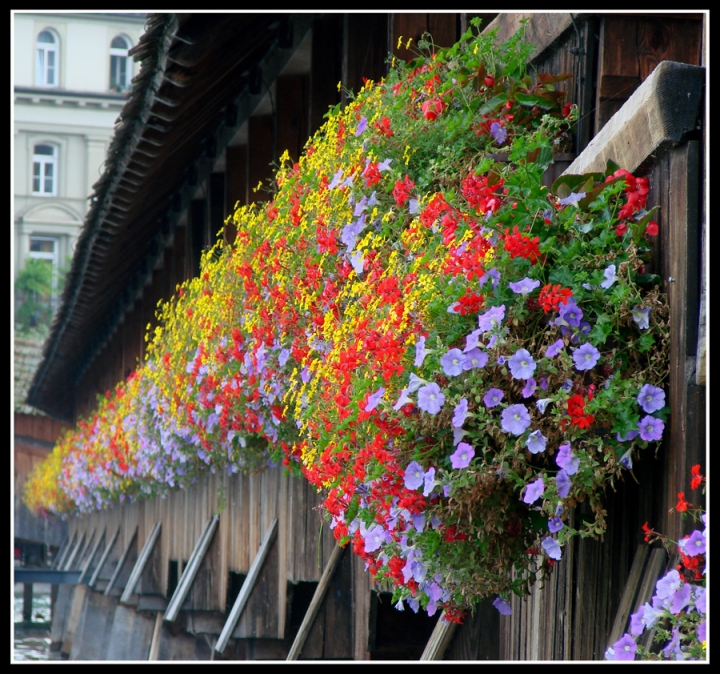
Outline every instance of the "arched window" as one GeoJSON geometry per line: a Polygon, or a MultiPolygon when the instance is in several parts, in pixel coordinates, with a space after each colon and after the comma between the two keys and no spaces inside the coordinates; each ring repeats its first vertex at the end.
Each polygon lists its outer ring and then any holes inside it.
{"type": "Polygon", "coordinates": [[[57,190],[57,150],[54,146],[46,144],[38,144],[34,146],[33,159],[33,164],[32,191],[33,195],[46,196],[56,196],[57,190]]]}
{"type": "Polygon", "coordinates": [[[128,56],[128,50],[131,46],[129,40],[121,35],[114,37],[111,43],[110,54],[110,91],[123,92],[128,88],[131,70],[130,60],[128,56]]]}
{"type": "Polygon", "coordinates": [[[54,87],[58,86],[59,64],[59,41],[57,37],[51,30],[46,29],[39,33],[36,43],[36,85],[46,87],[54,87]]]}

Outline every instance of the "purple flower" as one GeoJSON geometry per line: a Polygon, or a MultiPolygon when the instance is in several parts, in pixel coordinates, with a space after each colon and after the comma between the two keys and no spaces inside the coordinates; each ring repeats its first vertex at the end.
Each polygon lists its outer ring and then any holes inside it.
{"type": "Polygon", "coordinates": [[[704,620],[698,625],[697,632],[697,637],[700,642],[706,641],[706,620],[704,620]]]}
{"type": "Polygon", "coordinates": [[[638,325],[639,329],[644,330],[649,328],[649,316],[651,309],[650,307],[644,308],[639,306],[635,306],[631,311],[632,316],[634,321],[638,325]]]}
{"type": "Polygon", "coordinates": [[[362,116],[359,123],[357,128],[355,134],[356,137],[361,135],[366,129],[368,124],[366,116],[362,116]]]}
{"type": "Polygon", "coordinates": [[[558,517],[551,517],[548,522],[548,528],[551,533],[555,533],[561,530],[564,526],[562,520],[558,517]]]}
{"type": "MultiPolygon", "coordinates": [[[[435,485],[435,476],[436,470],[434,467],[430,467],[424,474],[424,481],[423,496],[428,497],[432,491],[435,485]]],[[[422,526],[418,527],[416,523],[416,528],[418,531],[422,531],[422,526]]]]}
{"type": "Polygon", "coordinates": [[[465,353],[465,359],[463,365],[463,369],[466,370],[481,368],[487,364],[488,359],[488,355],[484,352],[477,348],[475,348],[465,353]]]}
{"type": "Polygon", "coordinates": [[[656,586],[656,596],[660,599],[665,599],[673,595],[680,586],[682,582],[679,574],[677,570],[673,569],[662,578],[657,581],[656,586]]]}
{"type": "Polygon", "coordinates": [[[665,404],[665,394],[664,390],[649,384],[644,384],[641,389],[637,397],[638,403],[646,413],[650,414],[663,408],[665,404]]]}
{"type": "Polygon", "coordinates": [[[364,257],[361,251],[356,251],[350,255],[350,261],[354,271],[358,276],[363,273],[364,269],[364,257]]]}
{"type": "Polygon", "coordinates": [[[531,377],[527,379],[527,380],[522,392],[523,397],[527,398],[533,395],[537,387],[537,382],[531,377]]]}
{"type": "Polygon", "coordinates": [[[505,128],[497,122],[493,122],[490,127],[490,133],[493,137],[498,145],[502,145],[506,141],[507,137],[507,132],[505,128]]]}
{"type": "Polygon", "coordinates": [[[553,401],[552,400],[551,398],[543,398],[545,399],[540,399],[536,402],[536,406],[542,415],[543,414],[544,414],[548,404],[553,401]]]}
{"type": "Polygon", "coordinates": [[[466,345],[463,352],[467,353],[472,350],[479,346],[479,339],[482,333],[482,331],[478,329],[467,335],[466,340],[466,345]]]}
{"type": "Polygon", "coordinates": [[[496,268],[492,268],[485,273],[479,280],[479,285],[481,286],[485,284],[487,280],[491,279],[493,290],[499,282],[500,278],[500,272],[496,268]]]}
{"type": "Polygon", "coordinates": [[[572,327],[578,327],[583,316],[583,312],[582,311],[572,298],[567,303],[560,306],[559,309],[559,316],[558,321],[563,322],[572,327]]]}
{"type": "Polygon", "coordinates": [[[645,416],[638,424],[641,439],[647,441],[656,441],[661,439],[662,437],[664,426],[664,422],[651,416],[645,416]]]}
{"type": "Polygon", "coordinates": [[[548,556],[553,559],[558,560],[562,559],[562,552],[560,547],[557,541],[553,537],[548,536],[542,541],[541,546],[548,556]]]}
{"type": "Polygon", "coordinates": [[[574,350],[573,359],[576,369],[582,371],[592,369],[597,363],[600,357],[600,352],[595,347],[588,343],[587,343],[574,350]]]}
{"type": "Polygon", "coordinates": [[[637,644],[629,634],[625,633],[622,638],[613,644],[613,649],[615,653],[615,660],[622,661],[627,661],[634,660],[637,648],[637,644]]]}
{"type": "Polygon", "coordinates": [[[413,460],[407,467],[405,471],[404,482],[406,488],[412,490],[416,490],[424,483],[425,473],[421,465],[417,462],[413,460]]]}
{"type": "Polygon", "coordinates": [[[460,442],[457,447],[456,451],[452,454],[450,458],[452,466],[455,469],[466,468],[475,455],[474,447],[464,442],[460,442]]]}
{"type": "Polygon", "coordinates": [[[523,502],[527,504],[532,504],[543,495],[545,488],[543,478],[539,477],[536,481],[528,485],[524,496],[523,497],[523,502]]]}
{"type": "Polygon", "coordinates": [[[498,327],[501,323],[505,315],[505,306],[504,304],[497,307],[493,307],[483,314],[478,317],[478,324],[480,329],[483,333],[488,332],[498,327]]]}
{"type": "Polygon", "coordinates": [[[381,524],[376,524],[365,533],[365,552],[368,553],[378,550],[384,541],[385,531],[381,524]]]}
{"type": "Polygon", "coordinates": [[[418,336],[417,340],[415,345],[416,353],[414,364],[415,367],[421,367],[428,352],[425,348],[426,337],[422,336],[418,336]]]}
{"type": "Polygon", "coordinates": [[[605,269],[603,273],[606,281],[601,282],[600,286],[605,289],[609,289],[617,280],[616,271],[616,267],[613,263],[605,269]]]}
{"type": "Polygon", "coordinates": [[[691,588],[689,584],[685,583],[679,587],[672,596],[672,604],[670,609],[673,614],[677,614],[684,608],[690,604],[691,594],[691,588]]]}
{"type": "Polygon", "coordinates": [[[684,539],[684,543],[682,547],[686,556],[693,557],[701,554],[705,554],[706,550],[706,537],[698,530],[694,530],[688,539],[684,539]]]}
{"type": "Polygon", "coordinates": [[[393,406],[394,411],[399,411],[405,404],[412,403],[412,399],[408,397],[409,389],[405,388],[401,390],[399,399],[397,401],[393,406]]]}
{"type": "Polygon", "coordinates": [[[619,442],[627,442],[632,440],[639,435],[639,431],[631,430],[633,431],[629,431],[622,437],[620,433],[616,433],[616,440],[619,442]]]}
{"type": "Polygon", "coordinates": [[[366,412],[370,412],[375,409],[382,399],[384,395],[385,391],[385,387],[380,387],[377,391],[369,396],[365,409],[366,412]]]}
{"type": "Polygon", "coordinates": [[[453,348],[441,357],[440,362],[444,373],[449,376],[457,376],[461,374],[465,360],[465,356],[458,348],[453,348]]]}
{"type": "Polygon", "coordinates": [[[626,469],[631,470],[633,466],[632,457],[632,448],[625,452],[619,460],[620,465],[626,469]]]}
{"type": "Polygon", "coordinates": [[[531,422],[531,419],[527,409],[524,404],[514,404],[502,411],[501,418],[501,425],[503,430],[514,435],[521,435],[527,429],[531,422]]]}
{"type": "Polygon", "coordinates": [[[545,451],[547,440],[538,429],[532,432],[531,432],[526,442],[526,446],[532,454],[537,454],[545,451]]]}
{"type": "Polygon", "coordinates": [[[557,355],[561,352],[565,345],[562,339],[559,339],[552,344],[548,346],[545,352],[545,356],[549,358],[555,357],[557,355]]]}
{"type": "Polygon", "coordinates": [[[504,393],[499,389],[495,388],[490,388],[482,399],[487,408],[491,408],[497,406],[504,397],[504,393]]]}
{"type": "Polygon", "coordinates": [[[508,284],[512,291],[517,294],[526,294],[531,292],[535,289],[540,285],[540,281],[536,280],[527,277],[517,282],[509,282],[508,284]]]}
{"type": "Polygon", "coordinates": [[[586,192],[581,192],[577,193],[572,193],[566,197],[559,200],[559,205],[575,205],[586,196],[586,192]]]}
{"type": "Polygon", "coordinates": [[[436,415],[444,404],[445,398],[438,385],[434,382],[422,387],[418,391],[418,407],[422,410],[427,412],[432,415],[436,415]]]}
{"type": "Polygon", "coordinates": [[[530,353],[525,349],[520,349],[508,361],[510,370],[514,379],[529,379],[537,367],[530,353]]]}
{"type": "Polygon", "coordinates": [[[493,601],[493,605],[498,611],[502,615],[511,615],[512,611],[511,606],[508,602],[500,597],[498,597],[493,601]]]}
{"type": "Polygon", "coordinates": [[[454,413],[452,421],[452,426],[458,428],[462,427],[468,415],[468,402],[466,398],[462,398],[456,406],[454,410],[454,413]]]}
{"type": "Polygon", "coordinates": [[[561,469],[557,474],[555,479],[557,484],[558,494],[561,498],[566,498],[570,492],[571,484],[570,478],[565,470],[561,469]]]}

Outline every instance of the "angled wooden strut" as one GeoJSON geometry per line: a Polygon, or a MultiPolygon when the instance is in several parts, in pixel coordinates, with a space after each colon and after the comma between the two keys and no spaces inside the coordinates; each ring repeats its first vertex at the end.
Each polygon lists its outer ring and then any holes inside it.
{"type": "Polygon", "coordinates": [[[428,642],[420,658],[421,661],[442,660],[444,654],[451,640],[457,626],[457,623],[440,619],[437,622],[428,642]]]}
{"type": "Polygon", "coordinates": [[[114,534],[106,546],[95,570],[92,575],[88,584],[93,589],[96,584],[101,571],[116,542],[120,532],[120,526],[118,525],[114,534]]]}
{"type": "Polygon", "coordinates": [[[147,563],[151,556],[155,545],[159,537],[161,528],[161,522],[157,521],[154,525],[148,537],[136,562],[120,599],[120,603],[128,603],[141,576],[147,563]]]}
{"type": "Polygon", "coordinates": [[[73,547],[71,552],[64,562],[61,570],[73,570],[72,566],[85,540],[86,534],[83,533],[82,535],[78,535],[78,538],[76,543],[73,547]]]}
{"type": "Polygon", "coordinates": [[[86,560],[81,569],[81,574],[78,580],[78,583],[82,583],[90,568],[93,560],[100,546],[104,539],[105,530],[99,530],[99,534],[86,560]]]}
{"type": "Polygon", "coordinates": [[[310,632],[315,618],[325,596],[329,584],[341,558],[344,548],[336,545],[324,570],[313,597],[287,657],[286,660],[298,660],[305,642],[310,632]]]}
{"type": "Polygon", "coordinates": [[[215,645],[215,651],[220,654],[224,651],[253,589],[278,529],[278,519],[275,517],[265,534],[236,600],[220,635],[215,645]]]}
{"type": "Polygon", "coordinates": [[[216,514],[209,520],[196,544],[170,601],[164,616],[164,620],[168,622],[174,622],[177,618],[181,608],[196,576],[205,555],[210,545],[213,536],[218,526],[219,519],[216,514]]]}
{"type": "Polygon", "coordinates": [[[104,591],[104,596],[109,596],[112,589],[130,552],[131,549],[137,535],[138,527],[136,525],[131,536],[128,541],[117,563],[109,581],[104,591]]]}

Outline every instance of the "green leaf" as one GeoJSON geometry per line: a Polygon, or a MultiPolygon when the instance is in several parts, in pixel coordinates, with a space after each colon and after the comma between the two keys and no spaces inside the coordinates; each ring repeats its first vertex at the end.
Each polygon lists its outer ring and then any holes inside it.
{"type": "Polygon", "coordinates": [[[517,102],[526,107],[534,107],[536,106],[542,109],[547,110],[552,109],[553,105],[552,101],[546,97],[541,95],[516,93],[515,97],[517,102]]]}
{"type": "Polygon", "coordinates": [[[649,333],[644,333],[638,340],[638,348],[641,353],[646,352],[651,349],[655,342],[655,338],[649,333]]]}
{"type": "Polygon", "coordinates": [[[497,95],[492,98],[480,108],[479,112],[482,116],[482,114],[487,114],[493,111],[502,104],[506,103],[508,99],[507,93],[502,93],[497,95]]]}
{"type": "Polygon", "coordinates": [[[594,326],[589,335],[591,340],[596,344],[604,344],[613,330],[613,323],[611,317],[606,314],[600,314],[597,318],[594,326]]]}

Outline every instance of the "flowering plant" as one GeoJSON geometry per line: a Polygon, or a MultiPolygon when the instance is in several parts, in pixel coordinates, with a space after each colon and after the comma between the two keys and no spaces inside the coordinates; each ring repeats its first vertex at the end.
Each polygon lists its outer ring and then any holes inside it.
{"type": "MultiPolygon", "coordinates": [[[[646,542],[660,541],[668,550],[676,548],[681,562],[657,581],[655,593],[650,603],[646,603],[630,618],[630,631],[606,650],[605,658],[609,660],[634,660],[638,658],[646,660],[705,660],[706,650],[706,552],[707,520],[704,508],[688,503],[685,499],[684,492],[680,492],[675,510],[693,518],[694,522],[702,521],[703,529],[696,529],[690,534],[675,542],[651,529],[646,522],[643,528],[646,542]],[[660,648],[641,646],[636,641],[647,631],[654,631],[654,641],[660,648]]],[[[705,494],[706,479],[700,472],[700,464],[692,468],[692,489],[697,489],[702,485],[705,494]]]]}
{"type": "Polygon", "coordinates": [[[441,610],[453,621],[482,597],[495,594],[498,611],[507,612],[510,592],[521,594],[534,582],[536,565],[553,566],[571,536],[599,536],[605,528],[601,494],[647,447],[660,441],[668,411],[662,385],[667,371],[667,305],[646,265],[657,227],[645,207],[649,183],[609,162],[604,173],[562,176],[549,189],[542,180],[556,150],[565,144],[577,112],[556,85],[568,76],[527,75],[529,51],[521,32],[503,45],[471,28],[454,47],[401,63],[394,60],[387,82],[368,82],[344,109],[334,109],[295,165],[283,156],[271,202],[238,208],[232,218],[238,235],[232,248],[219,244],[203,258],[201,275],[184,284],[159,312],[160,326],[150,335],[146,362],[99,405],[99,411],[59,444],[62,461],[40,468],[28,485],[28,504],[59,513],[103,507],[121,497],[153,496],[197,478],[203,470],[252,471],[280,461],[325,493],[324,512],[340,545],[351,543],[376,579],[392,586],[398,608],[441,610]],[[568,511],[585,500],[595,515],[575,529],[567,524],[568,511]],[[66,500],[47,498],[42,489],[55,475],[66,500]]]}

